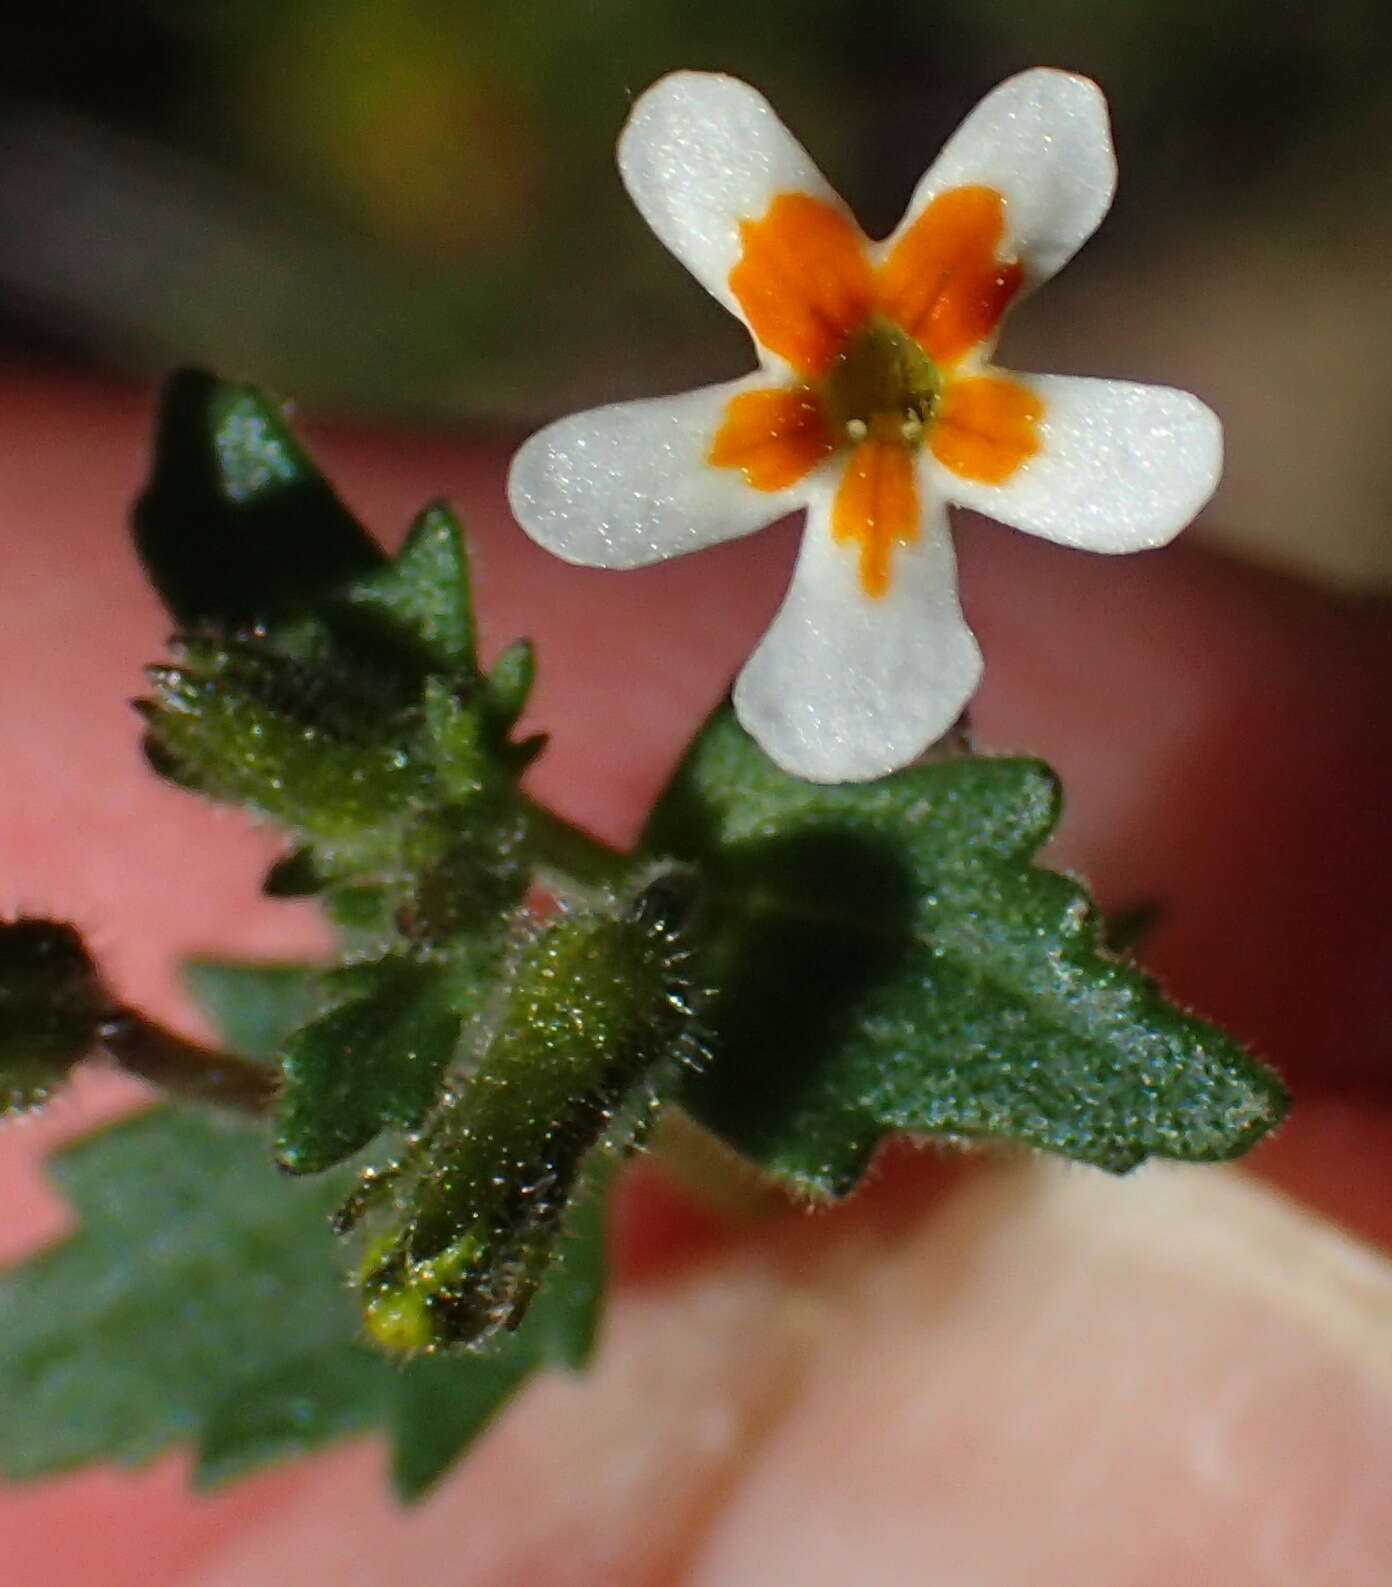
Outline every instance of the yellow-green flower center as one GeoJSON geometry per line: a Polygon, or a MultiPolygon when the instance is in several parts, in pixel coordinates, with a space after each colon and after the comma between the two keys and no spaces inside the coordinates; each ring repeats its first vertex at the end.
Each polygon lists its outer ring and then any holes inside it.
{"type": "Polygon", "coordinates": [[[870,318],[829,370],[818,391],[822,411],[833,433],[854,443],[871,439],[917,445],[932,418],[942,387],[941,371],[915,340],[887,318],[876,315],[870,318]]]}

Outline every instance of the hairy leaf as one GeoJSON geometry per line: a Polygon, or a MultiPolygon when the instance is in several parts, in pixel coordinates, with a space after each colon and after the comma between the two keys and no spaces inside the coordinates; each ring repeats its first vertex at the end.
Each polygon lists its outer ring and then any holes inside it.
{"type": "Polygon", "coordinates": [[[282,1090],[277,1110],[276,1155],[282,1166],[296,1173],[317,1173],[350,1156],[389,1126],[408,1128],[420,1122],[435,1100],[444,1068],[454,1053],[463,1016],[460,1003],[465,990],[442,966],[399,955],[326,973],[319,984],[333,1004],[290,1036],[282,1048],[282,1090]]]}
{"type": "Polygon", "coordinates": [[[800,782],[778,770],[723,710],[700,736],[654,815],[645,845],[698,865],[708,888],[706,929],[694,974],[714,990],[705,1010],[713,1061],[689,1086],[688,1103],[699,1118],[772,1171],[812,1193],[839,1194],[852,1187],[882,1136],[895,1130],[1024,1143],[1121,1173],[1151,1156],[1210,1161],[1240,1155],[1284,1115],[1287,1098],[1275,1077],[1220,1031],[1168,1005],[1150,979],[1102,950],[1090,901],[1076,882],[1030,864],[1057,821],[1060,794],[1049,768],[1028,759],[961,757],[915,767],[877,784],[831,787],[800,782]]]}
{"type": "Polygon", "coordinates": [[[0,1468],[11,1477],[38,1475],[98,1460],[140,1461],[177,1442],[197,1445],[200,1479],[212,1482],[378,1423],[392,1428],[399,1487],[408,1498],[428,1487],[530,1373],[548,1363],[581,1364],[593,1338],[601,1281],[602,1219],[594,1202],[585,1209],[532,1318],[493,1353],[397,1365],[366,1348],[329,1216],[348,1182],[342,1173],[289,1181],[273,1168],[264,1129],[186,1108],[162,1108],[103,1131],[56,1156],[51,1170],[79,1216],[78,1232],[0,1278],[0,1404],[0,1468]]]}

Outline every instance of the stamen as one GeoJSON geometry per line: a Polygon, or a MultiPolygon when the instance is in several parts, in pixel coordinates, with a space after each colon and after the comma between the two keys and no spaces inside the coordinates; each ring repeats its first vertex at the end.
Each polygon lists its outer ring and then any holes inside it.
{"type": "Polygon", "coordinates": [[[902,445],[918,446],[937,405],[941,387],[940,372],[911,338],[885,318],[873,317],[835,363],[818,389],[821,406],[835,434],[843,435],[853,446],[871,439],[902,445]]]}

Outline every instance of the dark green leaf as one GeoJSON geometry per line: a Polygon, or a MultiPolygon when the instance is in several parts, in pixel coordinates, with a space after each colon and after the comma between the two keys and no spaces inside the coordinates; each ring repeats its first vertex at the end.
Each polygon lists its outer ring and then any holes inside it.
{"type": "Polygon", "coordinates": [[[0,1115],[37,1106],[65,1079],[71,1068],[94,1051],[102,1019],[109,1006],[80,935],[68,925],[35,917],[0,923],[0,1115]]]}
{"type": "Polygon", "coordinates": [[[343,1182],[286,1182],[271,1165],[263,1131],[193,1112],[161,1109],[93,1136],[52,1160],[52,1175],[82,1219],[78,1233],[0,1280],[0,1401],[0,1463],[10,1475],[30,1475],[99,1459],[142,1460],[175,1441],[197,1436],[217,1407],[282,1366],[352,1340],[356,1321],[326,1220],[343,1182]]]}
{"type": "Polygon", "coordinates": [[[195,1482],[202,1488],[218,1485],[280,1460],[295,1458],[333,1441],[391,1421],[396,1414],[396,1397],[407,1389],[403,1380],[395,1382],[380,1356],[348,1338],[281,1361],[258,1375],[234,1383],[205,1412],[199,1444],[195,1482]]]}
{"type": "Polygon", "coordinates": [[[382,554],[333,493],[291,433],[278,410],[252,388],[226,383],[198,370],[185,370],[171,377],[163,394],[153,471],[134,513],[136,547],[156,588],[180,626],[243,629],[263,621],[280,622],[317,609],[327,592],[380,563],[382,554]]]}
{"type": "Polygon", "coordinates": [[[386,1127],[411,1127],[419,1122],[435,1101],[445,1067],[454,1053],[469,991],[453,968],[397,955],[324,974],[320,984],[334,1005],[289,1036],[282,1053],[283,1086],[276,1118],[276,1154],[282,1166],[296,1173],[318,1173],[356,1152],[386,1127]]]}
{"type": "Polygon", "coordinates": [[[577,1212],[562,1256],[527,1325],[508,1337],[498,1353],[396,1365],[366,1348],[328,1215],[348,1184],[343,1173],[297,1182],[275,1172],[262,1128],[189,1109],[161,1108],[92,1136],[53,1159],[52,1172],[80,1218],[77,1233],[0,1278],[0,1405],[0,1471],[29,1477],[99,1460],[140,1461],[177,1442],[198,1446],[200,1481],[216,1481],[383,1421],[395,1431],[398,1484],[410,1498],[424,1491],[529,1373],[546,1364],[579,1365],[596,1324],[602,1260],[601,1181],[577,1212]]]}
{"type": "Polygon", "coordinates": [[[393,1408],[394,1454],[391,1474],[399,1497],[410,1502],[428,1490],[472,1441],[481,1434],[534,1369],[533,1363],[506,1341],[495,1352],[467,1363],[472,1370],[460,1373],[461,1358],[453,1356],[424,1357],[412,1362],[403,1374],[393,1408]]]}
{"type": "Polygon", "coordinates": [[[1076,883],[1029,863],[1056,823],[1059,799],[1054,775],[1033,760],[965,757],[914,767],[878,784],[831,787],[797,781],[772,766],[726,711],[699,738],[653,818],[646,846],[697,863],[709,888],[707,927],[694,974],[714,992],[704,1011],[713,1061],[690,1085],[689,1106],[704,1122],[779,1175],[814,1193],[839,1194],[852,1187],[883,1135],[899,1130],[1025,1143],[1120,1172],[1153,1155],[1206,1161],[1240,1155],[1283,1116],[1287,1100],[1276,1078],[1215,1028],[1169,1007],[1150,980],[1102,952],[1089,899],[1076,883]]]}

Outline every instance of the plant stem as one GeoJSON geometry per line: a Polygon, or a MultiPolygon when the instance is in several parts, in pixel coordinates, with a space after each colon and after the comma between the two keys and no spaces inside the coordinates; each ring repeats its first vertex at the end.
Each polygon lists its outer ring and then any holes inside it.
{"type": "Polygon", "coordinates": [[[122,1069],[181,1099],[209,1103],[244,1113],[263,1115],[270,1111],[277,1089],[276,1075],[266,1067],[230,1053],[203,1047],[155,1024],[136,1011],[120,1008],[103,1020],[98,1034],[101,1047],[122,1069]]]}
{"type": "Polygon", "coordinates": [[[563,891],[584,893],[619,885],[630,875],[634,864],[630,857],[614,849],[531,801],[524,800],[530,851],[539,869],[556,880],[563,891]]]}

